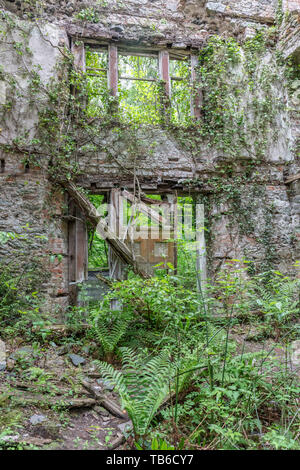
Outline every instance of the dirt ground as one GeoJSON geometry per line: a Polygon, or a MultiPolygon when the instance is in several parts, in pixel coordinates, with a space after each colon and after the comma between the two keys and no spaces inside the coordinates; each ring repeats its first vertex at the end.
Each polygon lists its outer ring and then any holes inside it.
{"type": "Polygon", "coordinates": [[[75,356],[85,362],[75,366],[68,353],[63,353],[56,347],[39,350],[23,344],[15,348],[15,344],[6,343],[7,353],[7,365],[6,370],[0,372],[0,439],[2,448],[11,447],[73,450],[77,449],[98,450],[120,448],[124,441],[124,433],[131,424],[127,415],[121,408],[119,399],[112,386],[98,375],[93,364],[93,359],[84,354],[75,356]],[[117,412],[119,416],[105,408],[107,400],[117,412]]]}
{"type": "MultiPolygon", "coordinates": [[[[78,353],[75,345],[57,346],[53,341],[46,347],[27,344],[19,338],[5,343],[6,353],[6,368],[0,372],[0,448],[82,450],[122,449],[131,425],[129,418],[121,407],[119,398],[112,385],[103,379],[98,373],[89,347],[82,347],[78,353]]],[[[237,325],[231,331],[230,337],[237,345],[237,354],[252,352],[268,351],[274,357],[278,359],[278,364],[283,364],[295,371],[295,365],[291,360],[291,355],[286,349],[284,343],[280,344],[271,339],[260,341],[248,341],[255,336],[255,331],[249,332],[249,327],[237,325]]]]}

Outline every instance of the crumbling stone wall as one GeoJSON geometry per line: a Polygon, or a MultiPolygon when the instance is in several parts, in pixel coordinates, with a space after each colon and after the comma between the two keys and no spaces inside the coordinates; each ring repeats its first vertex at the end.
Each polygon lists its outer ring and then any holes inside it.
{"type": "MultiPolygon", "coordinates": [[[[212,275],[226,260],[247,257],[255,262],[269,261],[284,271],[290,271],[293,263],[300,255],[300,180],[287,182],[290,177],[300,172],[297,152],[300,136],[299,114],[296,103],[292,112],[284,110],[278,115],[279,137],[277,141],[270,142],[263,161],[258,162],[247,181],[237,179],[245,175],[247,158],[234,160],[233,167],[239,192],[233,205],[229,199],[215,196],[214,178],[222,178],[224,195],[228,190],[227,175],[219,171],[229,162],[216,148],[201,143],[197,159],[175,135],[164,129],[137,130],[140,148],[136,173],[145,191],[177,191],[181,193],[199,192],[207,208],[207,218],[212,236],[209,241],[210,269],[212,275]],[[232,220],[238,204],[242,219],[232,220]],[[147,150],[151,141],[156,143],[150,155],[147,150]],[[242,229],[246,212],[248,229],[242,229]]],[[[17,15],[22,25],[31,24],[30,47],[33,54],[25,66],[32,71],[37,65],[41,66],[38,71],[43,87],[58,78],[57,64],[63,47],[70,47],[70,37],[109,40],[141,46],[155,46],[179,48],[202,48],[211,35],[233,36],[241,42],[254,35],[256,30],[273,27],[278,15],[279,2],[267,0],[225,0],[213,2],[201,0],[160,1],[141,0],[100,2],[72,1],[7,1],[0,2],[4,11],[17,15]],[[94,7],[94,21],[78,20],[78,12],[94,7]],[[41,26],[33,26],[36,12],[41,26]]],[[[42,95],[34,103],[28,99],[28,80],[21,75],[18,66],[24,67],[24,60],[12,45],[3,47],[0,43],[1,63],[4,74],[0,81],[0,106],[11,103],[14,119],[7,116],[1,124],[0,143],[2,147],[0,159],[6,162],[0,177],[0,230],[30,234],[31,242],[22,248],[23,258],[37,257],[47,275],[43,287],[48,307],[53,310],[59,305],[67,306],[69,294],[66,195],[49,179],[48,166],[51,159],[44,156],[38,167],[25,165],[27,155],[23,143],[18,141],[19,135],[26,135],[27,142],[35,138],[39,111],[45,102],[42,95]],[[4,78],[6,74],[14,76],[18,84],[18,96],[4,78]],[[4,148],[14,141],[14,149],[19,145],[19,151],[11,152],[4,148]],[[24,229],[27,223],[30,231],[24,229]]],[[[75,157],[80,171],[76,182],[85,189],[102,190],[117,185],[133,188],[132,163],[126,140],[117,139],[114,133],[104,128],[98,137],[103,150],[97,153],[84,150],[75,157]],[[120,161],[125,169],[120,172],[120,161]],[[104,149],[110,149],[110,156],[104,149]]],[[[285,1],[278,49],[285,59],[298,57],[299,41],[299,0],[285,1]]],[[[16,239],[1,247],[0,258],[8,260],[14,256],[21,241],[16,239]]],[[[290,98],[279,82],[277,92],[285,106],[290,107],[290,98]]],[[[273,57],[269,51],[263,59],[267,64],[273,57]]]]}

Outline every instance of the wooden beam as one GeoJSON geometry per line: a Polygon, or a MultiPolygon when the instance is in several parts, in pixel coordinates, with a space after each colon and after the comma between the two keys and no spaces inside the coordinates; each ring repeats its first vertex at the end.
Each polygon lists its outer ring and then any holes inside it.
{"type": "Polygon", "coordinates": [[[173,224],[173,228],[174,250],[174,259],[173,263],[174,267],[174,274],[177,275],[178,267],[178,246],[177,242],[178,234],[178,200],[177,195],[173,194],[168,194],[167,197],[168,200],[171,205],[172,214],[171,215],[172,220],[173,224]]]}
{"type": "Polygon", "coordinates": [[[289,176],[285,182],[285,184],[288,184],[295,181],[300,179],[300,173],[298,174],[289,176]]]}
{"type": "Polygon", "coordinates": [[[169,68],[170,64],[169,53],[168,51],[162,51],[160,52],[159,53],[159,69],[160,77],[165,83],[165,91],[168,98],[172,97],[171,96],[171,87],[170,72],[169,68]]]}
{"type": "Polygon", "coordinates": [[[68,192],[81,209],[87,220],[96,228],[97,232],[108,244],[119,258],[125,263],[133,266],[135,272],[144,278],[148,278],[150,277],[143,268],[138,263],[129,249],[124,242],[119,239],[114,232],[111,231],[103,218],[102,219],[97,210],[84,193],[72,182],[68,180],[63,180],[59,182],[68,192]]]}
{"type": "Polygon", "coordinates": [[[77,71],[81,71],[85,73],[86,71],[85,47],[83,42],[77,42],[76,40],[72,40],[71,49],[72,52],[74,56],[74,65],[77,71]]]}
{"type": "Polygon", "coordinates": [[[85,194],[72,182],[68,180],[61,180],[60,183],[67,191],[74,200],[82,210],[85,216],[89,221],[95,228],[99,222],[100,217],[97,210],[93,204],[89,200],[85,194]]]}
{"type": "Polygon", "coordinates": [[[69,283],[75,283],[76,281],[76,224],[76,206],[72,198],[69,203],[68,213],[70,217],[68,231],[68,246],[69,264],[68,262],[69,268],[69,283]]]}
{"type": "Polygon", "coordinates": [[[83,214],[78,207],[76,210],[76,282],[81,282],[87,280],[88,274],[88,241],[87,228],[85,220],[83,214]]]}
{"type": "Polygon", "coordinates": [[[127,76],[120,76],[120,79],[123,80],[135,81],[148,82],[157,82],[157,80],[156,79],[146,78],[139,78],[127,76]]]}
{"type": "Polygon", "coordinates": [[[201,111],[203,104],[203,97],[202,92],[200,86],[200,78],[198,73],[197,68],[199,64],[199,58],[195,55],[191,55],[191,83],[192,87],[191,106],[191,116],[198,120],[201,116],[201,111]]]}
{"type": "MultiPolygon", "coordinates": [[[[120,218],[122,217],[123,213],[121,205],[123,201],[121,197],[120,198],[121,192],[119,189],[112,189],[110,194],[109,217],[109,228],[111,232],[115,233],[117,238],[120,239],[120,218]]],[[[126,265],[115,252],[113,248],[109,245],[109,274],[110,278],[118,280],[124,280],[126,277],[126,265]]],[[[112,309],[116,309],[119,307],[119,303],[116,301],[112,301],[112,309]]]]}
{"type": "Polygon", "coordinates": [[[110,44],[108,48],[109,63],[108,74],[108,86],[110,91],[112,95],[116,97],[118,93],[118,50],[116,45],[112,44],[110,44]]]}
{"type": "Polygon", "coordinates": [[[207,279],[206,247],[206,244],[204,226],[204,206],[199,198],[200,197],[195,197],[196,207],[196,245],[197,243],[196,251],[196,261],[197,279],[197,283],[198,289],[204,296],[207,279]]]}
{"type": "Polygon", "coordinates": [[[88,275],[88,241],[87,228],[84,216],[75,202],[71,199],[69,205],[68,243],[69,269],[69,287],[70,303],[76,306],[77,300],[77,295],[78,293],[77,284],[87,279],[88,275]]]}

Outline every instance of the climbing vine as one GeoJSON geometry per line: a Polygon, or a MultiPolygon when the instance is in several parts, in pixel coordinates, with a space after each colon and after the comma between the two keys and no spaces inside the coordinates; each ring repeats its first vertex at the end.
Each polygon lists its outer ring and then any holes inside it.
{"type": "MultiPolygon", "coordinates": [[[[259,31],[242,45],[232,38],[211,37],[204,48],[200,51],[198,71],[203,99],[201,118],[197,121],[188,120],[183,125],[163,115],[152,127],[147,124],[147,140],[143,135],[143,123],[136,123],[134,117],[127,123],[120,115],[116,101],[105,88],[101,88],[101,100],[104,105],[101,114],[92,109],[89,100],[95,93],[91,79],[75,68],[72,54],[66,47],[60,47],[60,56],[53,79],[46,85],[41,81],[39,66],[32,66],[29,39],[33,29],[37,28],[43,37],[42,26],[36,21],[23,23],[2,10],[1,19],[5,27],[2,32],[3,41],[12,46],[19,58],[21,75],[27,81],[26,98],[38,113],[38,124],[33,135],[29,130],[21,132],[13,141],[0,144],[3,151],[22,153],[24,161],[39,165],[55,181],[76,178],[84,168],[82,162],[97,153],[105,153],[107,160],[116,165],[121,174],[129,175],[139,189],[138,172],[141,160],[146,156],[151,157],[155,151],[157,129],[162,127],[172,136],[190,158],[191,164],[195,170],[199,161],[204,163],[203,153],[208,154],[209,168],[204,178],[195,177],[185,183],[188,190],[202,190],[208,207],[222,199],[230,203],[231,208],[228,215],[238,224],[241,234],[251,234],[255,230],[250,215],[252,207],[242,202],[246,186],[257,196],[257,190],[262,187],[257,180],[257,165],[265,160],[270,148],[281,138],[277,116],[287,113],[284,102],[285,93],[284,78],[295,77],[295,70],[285,63],[271,50],[274,31],[259,31]],[[153,138],[149,147],[151,134],[153,138]]],[[[3,122],[9,122],[16,110],[17,102],[22,96],[23,91],[13,74],[0,69],[0,77],[9,87],[9,98],[1,108],[3,122]]],[[[163,101],[163,83],[159,83],[155,93],[162,109],[169,103],[163,101]]],[[[82,11],[81,15],[84,21],[88,12],[82,11]]],[[[180,91],[178,99],[186,99],[180,91]]],[[[92,53],[88,59],[92,61],[92,53]]]]}

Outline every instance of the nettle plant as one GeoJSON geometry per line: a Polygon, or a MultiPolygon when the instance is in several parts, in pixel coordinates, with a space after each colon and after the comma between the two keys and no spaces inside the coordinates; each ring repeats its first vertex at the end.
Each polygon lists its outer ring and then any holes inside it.
{"type": "Polygon", "coordinates": [[[201,308],[201,300],[196,292],[191,289],[187,289],[183,285],[179,283],[179,278],[171,275],[160,278],[155,277],[146,280],[135,278],[119,283],[114,283],[114,292],[113,296],[121,303],[123,310],[131,314],[135,313],[148,322],[151,327],[162,328],[170,322],[179,325],[196,321],[198,313],[201,308]]]}

